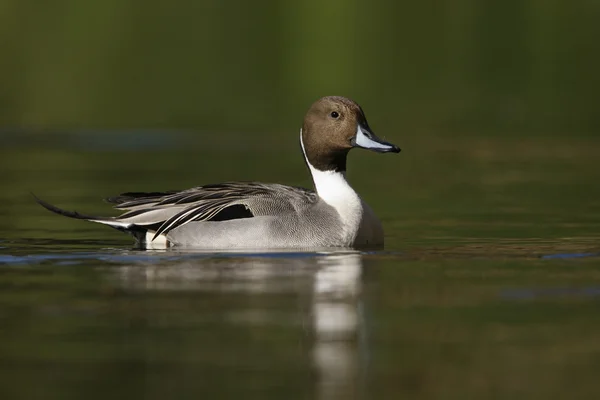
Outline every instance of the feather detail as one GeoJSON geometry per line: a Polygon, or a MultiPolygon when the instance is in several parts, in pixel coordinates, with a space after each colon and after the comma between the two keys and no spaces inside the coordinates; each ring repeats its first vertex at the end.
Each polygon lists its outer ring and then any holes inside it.
{"type": "Polygon", "coordinates": [[[227,182],[225,183],[202,186],[178,192],[150,193],[146,196],[142,193],[126,193],[110,199],[117,199],[115,208],[128,211],[115,219],[128,223],[158,226],[154,234],[154,239],[188,223],[194,221],[219,221],[280,213],[295,210],[295,200],[300,204],[314,203],[317,199],[317,194],[307,189],[276,184],[266,184],[254,182],[227,182]],[[274,202],[278,205],[269,208],[274,202]]]}
{"type": "Polygon", "coordinates": [[[208,185],[177,192],[153,192],[147,193],[131,192],[108,198],[107,201],[115,204],[115,208],[126,212],[116,217],[97,217],[64,210],[36,198],[37,202],[49,210],[68,217],[102,223],[136,235],[140,232],[148,232],[147,239],[152,235],[152,240],[166,236],[170,231],[193,221],[221,221],[259,216],[285,214],[314,203],[318,200],[316,193],[306,189],[276,184],[268,184],[253,182],[227,182],[227,183],[208,185]]]}

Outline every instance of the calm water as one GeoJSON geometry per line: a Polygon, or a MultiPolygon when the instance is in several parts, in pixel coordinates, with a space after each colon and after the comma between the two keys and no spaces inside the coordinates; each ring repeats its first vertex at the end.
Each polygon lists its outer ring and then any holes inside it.
{"type": "Polygon", "coordinates": [[[132,398],[342,398],[597,398],[600,394],[600,312],[600,139],[460,138],[442,141],[432,137],[390,139],[405,150],[398,157],[354,152],[349,163],[351,181],[380,216],[386,229],[387,248],[382,252],[280,253],[208,253],[176,251],[157,252],[132,250],[130,238],[108,228],[52,215],[33,203],[29,191],[61,206],[91,213],[111,212],[99,198],[130,190],[168,190],[231,179],[275,181],[298,185],[310,185],[294,138],[281,134],[259,142],[249,134],[194,135],[155,132],[116,136],[106,133],[54,136],[51,141],[19,134],[8,137],[1,151],[0,290],[0,396],[7,399],[132,398]]]}

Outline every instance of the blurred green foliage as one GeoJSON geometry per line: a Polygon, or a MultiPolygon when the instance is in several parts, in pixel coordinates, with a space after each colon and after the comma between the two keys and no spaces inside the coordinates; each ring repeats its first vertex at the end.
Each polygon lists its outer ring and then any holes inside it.
{"type": "Polygon", "coordinates": [[[308,104],[322,95],[341,94],[357,99],[385,130],[429,131],[443,134],[484,133],[523,134],[575,134],[599,132],[600,78],[600,54],[598,50],[600,3],[595,1],[523,0],[488,1],[454,0],[412,2],[343,0],[287,2],[283,1],[203,0],[152,1],[128,0],[35,2],[28,0],[3,0],[0,4],[0,127],[45,130],[93,128],[182,128],[230,131],[271,131],[298,126],[308,104]]]}

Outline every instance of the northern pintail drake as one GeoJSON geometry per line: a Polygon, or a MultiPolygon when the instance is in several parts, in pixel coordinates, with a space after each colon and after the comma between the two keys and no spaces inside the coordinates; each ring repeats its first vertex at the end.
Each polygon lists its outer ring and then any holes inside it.
{"type": "Polygon", "coordinates": [[[300,134],[300,143],[304,158],[313,179],[315,191],[278,184],[269,184],[254,182],[232,182],[207,185],[176,192],[126,193],[106,200],[125,213],[116,217],[97,217],[64,210],[36,198],[39,204],[57,214],[104,224],[133,235],[140,246],[147,248],[163,248],[171,245],[204,249],[299,248],[343,247],[350,248],[383,248],[384,233],[380,222],[372,210],[351,187],[346,178],[346,163],[348,152],[353,148],[361,148],[381,152],[401,152],[396,145],[383,141],[373,133],[360,106],[352,100],[342,97],[332,96],[319,99],[307,111],[300,134]]]}

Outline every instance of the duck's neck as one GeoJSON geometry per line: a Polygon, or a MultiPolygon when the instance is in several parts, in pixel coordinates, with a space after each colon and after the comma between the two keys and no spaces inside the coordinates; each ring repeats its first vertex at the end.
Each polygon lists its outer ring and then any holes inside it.
{"type": "Polygon", "coordinates": [[[351,199],[358,196],[347,181],[345,172],[327,171],[322,171],[312,168],[309,163],[309,168],[311,173],[315,189],[320,198],[329,204],[335,207],[339,203],[344,203],[351,199]]]}
{"type": "Polygon", "coordinates": [[[361,199],[349,184],[346,178],[346,171],[328,170],[324,171],[316,168],[310,163],[305,151],[301,132],[300,137],[300,141],[305,161],[311,174],[316,192],[321,200],[331,206],[338,212],[346,228],[350,231],[357,230],[362,216],[363,209],[361,199]]]}

